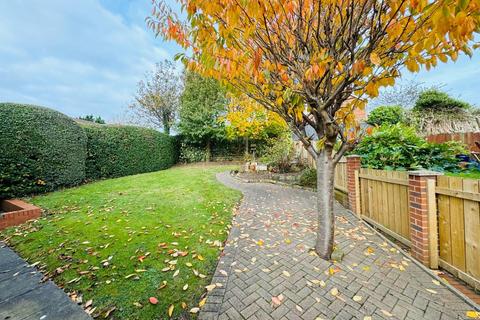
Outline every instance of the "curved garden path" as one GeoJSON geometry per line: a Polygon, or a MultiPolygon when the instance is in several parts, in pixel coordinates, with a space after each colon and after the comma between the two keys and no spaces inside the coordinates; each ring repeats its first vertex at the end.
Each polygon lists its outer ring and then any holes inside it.
{"type": "Polygon", "coordinates": [[[336,203],[336,244],[346,253],[342,263],[331,264],[317,257],[309,250],[314,244],[316,227],[315,196],[313,192],[270,184],[239,182],[227,173],[217,174],[217,179],[228,186],[243,191],[244,198],[236,216],[224,251],[220,259],[212,282],[218,286],[207,294],[207,301],[200,315],[201,319],[402,319],[467,319],[467,312],[475,309],[462,299],[361,222],[346,209],[336,203]]]}

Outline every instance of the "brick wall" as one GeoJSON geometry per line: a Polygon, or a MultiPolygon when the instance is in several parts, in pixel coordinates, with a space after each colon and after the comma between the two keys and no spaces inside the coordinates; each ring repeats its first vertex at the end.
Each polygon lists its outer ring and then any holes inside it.
{"type": "Polygon", "coordinates": [[[356,184],[355,171],[359,170],[361,166],[361,157],[356,155],[351,155],[346,157],[347,159],[347,181],[348,199],[349,209],[356,213],[356,214],[360,214],[360,212],[357,212],[357,193],[356,184]]]}
{"type": "Polygon", "coordinates": [[[0,205],[3,212],[0,216],[0,230],[4,229],[11,226],[19,225],[29,220],[39,218],[41,214],[41,209],[33,205],[27,203],[20,200],[4,200],[0,205]]]}

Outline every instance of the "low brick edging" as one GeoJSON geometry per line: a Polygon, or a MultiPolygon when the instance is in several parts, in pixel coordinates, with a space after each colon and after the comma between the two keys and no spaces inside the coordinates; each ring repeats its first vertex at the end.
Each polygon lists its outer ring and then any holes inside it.
{"type": "Polygon", "coordinates": [[[6,211],[0,214],[0,231],[8,227],[19,225],[29,220],[36,219],[41,216],[41,209],[33,205],[18,199],[12,200],[3,200],[0,204],[2,211],[6,211]]]}

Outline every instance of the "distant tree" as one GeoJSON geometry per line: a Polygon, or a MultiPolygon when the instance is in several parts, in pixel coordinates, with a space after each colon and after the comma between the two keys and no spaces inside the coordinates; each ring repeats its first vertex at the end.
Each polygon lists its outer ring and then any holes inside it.
{"type": "Polygon", "coordinates": [[[178,127],[181,134],[191,143],[199,144],[205,147],[206,155],[206,160],[210,162],[211,154],[211,146],[213,141],[226,138],[224,123],[218,117],[225,115],[228,102],[226,97],[226,93],[217,80],[203,77],[196,73],[190,72],[186,72],[184,80],[184,91],[180,99],[180,106],[179,115],[180,119],[178,127]]]}
{"type": "MultiPolygon", "coordinates": [[[[391,87],[386,87],[382,89],[379,93],[378,97],[371,100],[369,107],[375,108],[380,106],[393,105],[397,105],[407,109],[413,108],[421,93],[428,89],[423,83],[416,80],[410,80],[408,81],[402,80],[398,82],[398,83],[391,87]]],[[[429,87],[432,88],[437,88],[435,87],[429,87]]]]}
{"type": "Polygon", "coordinates": [[[95,117],[92,115],[87,115],[83,117],[79,117],[79,119],[90,122],[98,123],[99,124],[105,124],[105,121],[99,116],[95,117]]]}
{"type": "Polygon", "coordinates": [[[173,62],[166,60],[156,64],[154,70],[146,73],[145,80],[141,80],[138,84],[137,92],[134,98],[135,101],[129,106],[133,110],[136,116],[158,128],[163,129],[166,134],[170,134],[170,130],[175,121],[179,105],[179,100],[182,90],[182,82],[173,62]]]}
{"type": "Polygon", "coordinates": [[[389,125],[393,125],[399,123],[405,122],[405,113],[404,109],[400,106],[390,105],[392,106],[380,106],[371,111],[366,122],[373,126],[380,126],[385,124],[389,125]]]}

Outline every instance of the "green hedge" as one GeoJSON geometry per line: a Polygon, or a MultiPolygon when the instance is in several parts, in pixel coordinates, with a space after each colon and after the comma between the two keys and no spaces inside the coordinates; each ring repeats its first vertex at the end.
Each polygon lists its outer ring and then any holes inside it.
{"type": "Polygon", "coordinates": [[[168,168],[176,162],[177,150],[175,138],[151,129],[132,126],[124,126],[98,125],[92,124],[90,125],[82,125],[88,138],[87,147],[86,175],[87,179],[92,180],[103,178],[117,177],[147,172],[155,171],[168,168]]]}
{"type": "Polygon", "coordinates": [[[0,199],[11,198],[35,193],[39,193],[53,190],[59,187],[76,185],[85,179],[86,137],[80,126],[67,116],[51,109],[30,105],[7,103],[0,103],[0,199]]]}

